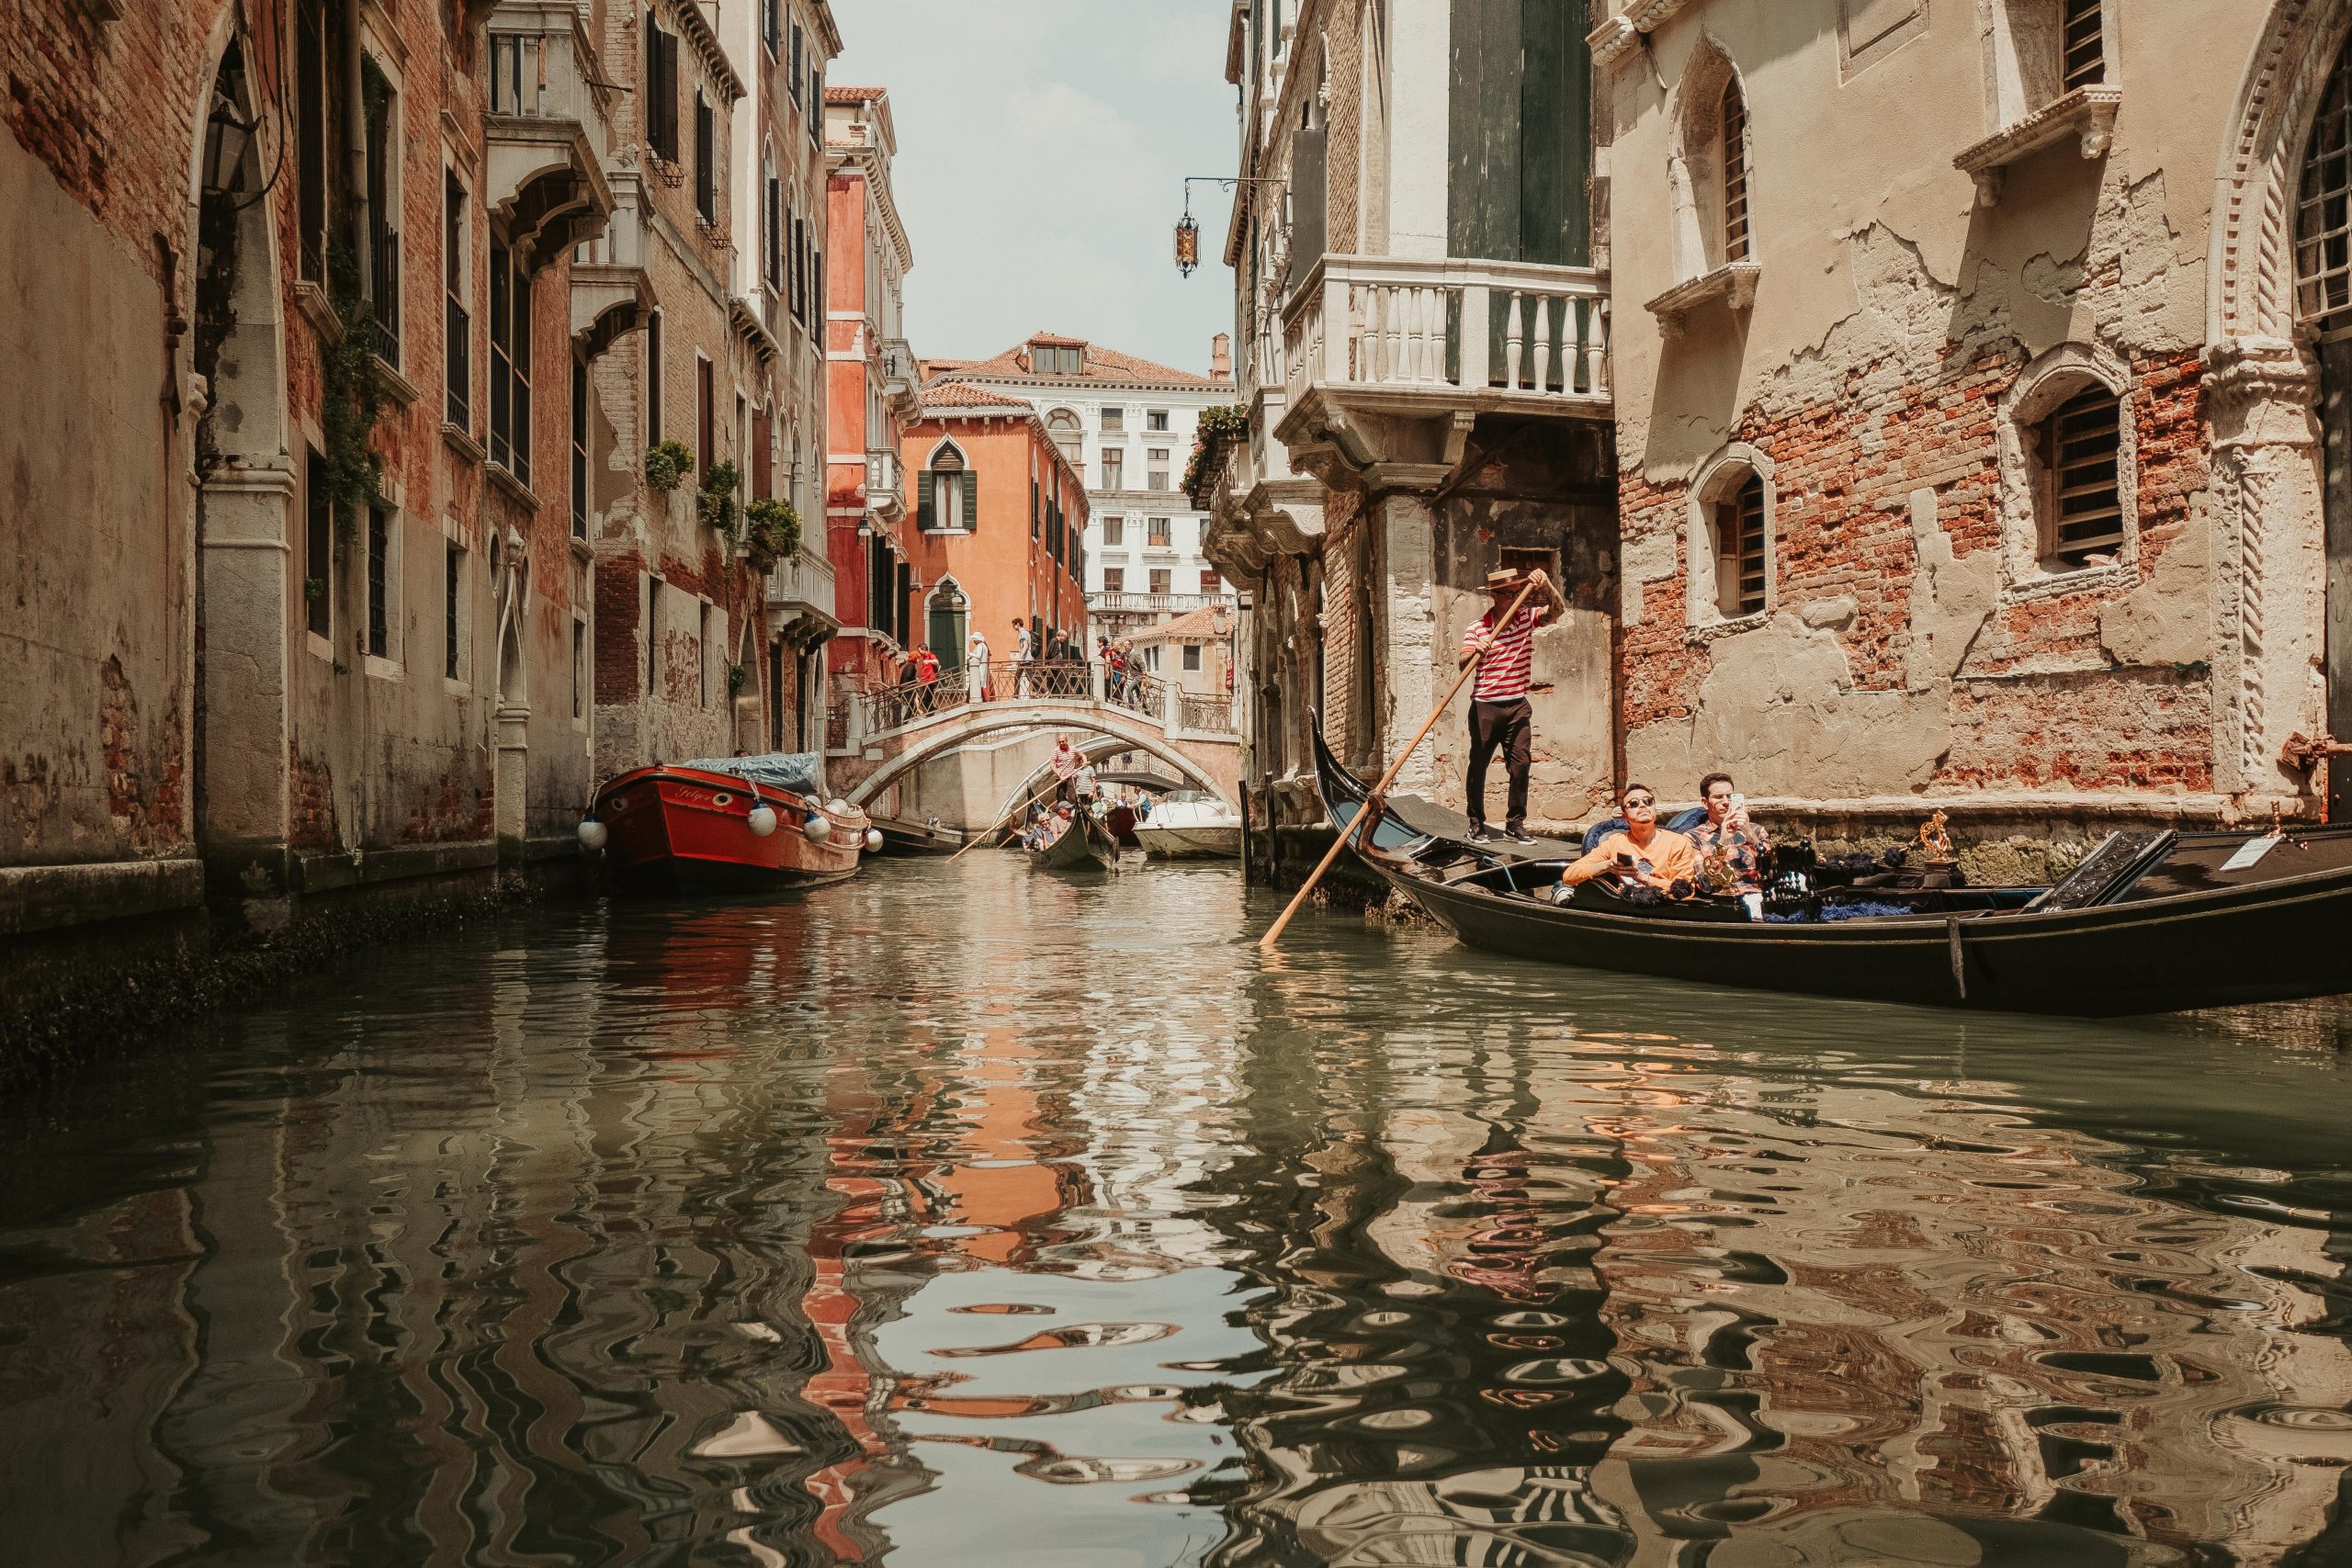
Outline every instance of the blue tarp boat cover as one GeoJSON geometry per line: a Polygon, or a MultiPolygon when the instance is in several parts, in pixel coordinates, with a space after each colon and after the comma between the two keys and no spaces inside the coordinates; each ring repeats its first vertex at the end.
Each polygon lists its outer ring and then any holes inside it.
{"type": "Polygon", "coordinates": [[[777,753],[692,761],[678,764],[684,767],[728,774],[767,786],[789,790],[801,795],[822,797],[821,753],[777,753]]]}

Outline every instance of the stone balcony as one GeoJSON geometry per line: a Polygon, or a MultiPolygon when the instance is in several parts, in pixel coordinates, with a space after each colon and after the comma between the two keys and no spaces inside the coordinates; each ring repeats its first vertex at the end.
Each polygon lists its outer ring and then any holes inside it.
{"type": "Polygon", "coordinates": [[[1234,595],[1193,593],[1097,591],[1086,595],[1090,614],[1116,615],[1180,615],[1216,605],[1233,606],[1237,602],[1234,595]]]}
{"type": "Polygon", "coordinates": [[[830,632],[839,626],[836,601],[835,569],[823,555],[813,552],[805,544],[790,558],[778,561],[768,575],[767,598],[771,609],[801,618],[830,632]]]}
{"type": "Polygon", "coordinates": [[[1231,579],[1242,580],[1261,571],[1272,555],[1307,553],[1323,535],[1325,491],[1322,480],[1293,468],[1290,451],[1275,434],[1286,423],[1290,392],[1280,378],[1260,381],[1248,389],[1249,426],[1246,439],[1231,442],[1209,466],[1205,479],[1191,499],[1211,514],[1203,534],[1202,555],[1231,579]]]}
{"type": "Polygon", "coordinates": [[[869,449],[865,454],[865,490],[868,512],[888,522],[896,522],[905,516],[904,478],[899,456],[894,449],[869,449]]]}
{"type": "Polygon", "coordinates": [[[489,111],[484,118],[486,164],[482,200],[509,243],[528,254],[534,268],[602,232],[614,209],[614,197],[599,150],[606,140],[607,85],[580,10],[569,0],[501,0],[488,18],[489,111]]]}
{"type": "Polygon", "coordinates": [[[1471,425],[1481,413],[1606,423],[1613,417],[1608,358],[1608,279],[1596,269],[1485,260],[1331,254],[1321,255],[1304,276],[1282,311],[1284,412],[1272,429],[1297,467],[1329,479],[1342,467],[1374,488],[1428,488],[1442,482],[1460,461],[1471,425]]]}
{"type": "Polygon", "coordinates": [[[880,351],[882,371],[881,390],[885,400],[895,405],[903,404],[906,416],[911,418],[917,409],[919,395],[919,369],[910,344],[904,339],[890,338],[881,341],[880,351]]]}

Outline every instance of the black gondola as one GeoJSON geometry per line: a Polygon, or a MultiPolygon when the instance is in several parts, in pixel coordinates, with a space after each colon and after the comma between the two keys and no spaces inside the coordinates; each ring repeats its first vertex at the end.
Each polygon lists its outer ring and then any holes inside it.
{"type": "MultiPolygon", "coordinates": [[[[2080,1016],[2116,1016],[2315,997],[2352,991],[2352,827],[2292,828],[2256,854],[2267,831],[2115,834],[2056,887],[1871,891],[1870,900],[1902,911],[1833,919],[1750,919],[1736,904],[1709,902],[1613,909],[1551,902],[1566,859],[1516,860],[1415,827],[1389,809],[1354,850],[1368,866],[1470,946],[1520,957],[1708,984],[1929,1005],[2080,1016]]],[[[1329,752],[1315,730],[1318,780],[1330,817],[1345,829],[1371,792],[1329,752]]]]}

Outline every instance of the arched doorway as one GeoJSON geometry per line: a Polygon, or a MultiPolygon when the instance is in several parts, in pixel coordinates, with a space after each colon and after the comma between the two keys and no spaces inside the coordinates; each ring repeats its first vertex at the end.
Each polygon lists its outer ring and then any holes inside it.
{"type": "Polygon", "coordinates": [[[289,630],[310,606],[299,597],[309,578],[325,593],[331,569],[294,558],[289,521],[298,491],[298,472],[286,414],[278,273],[268,176],[280,150],[264,144],[276,124],[260,111],[232,17],[223,17],[220,62],[199,105],[191,194],[196,240],[191,398],[197,492],[195,804],[198,843],[208,858],[233,862],[237,886],[253,888],[257,869],[282,892],[288,818],[289,630]]]}
{"type": "Polygon", "coordinates": [[[926,599],[925,639],[945,670],[960,668],[964,661],[969,621],[969,601],[953,576],[943,578],[926,599]]]}

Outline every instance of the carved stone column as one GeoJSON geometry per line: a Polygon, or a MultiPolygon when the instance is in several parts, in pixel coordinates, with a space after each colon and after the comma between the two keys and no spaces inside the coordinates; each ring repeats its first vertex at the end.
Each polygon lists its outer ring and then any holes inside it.
{"type": "Polygon", "coordinates": [[[2309,780],[2280,763],[2280,750],[2290,733],[2319,734],[2324,726],[2326,571],[2315,366],[2294,344],[2280,339],[2245,338],[2217,343],[2206,354],[2205,394],[2212,452],[2217,555],[2215,767],[2217,790],[2238,797],[2248,814],[2310,798],[2309,780]]]}

